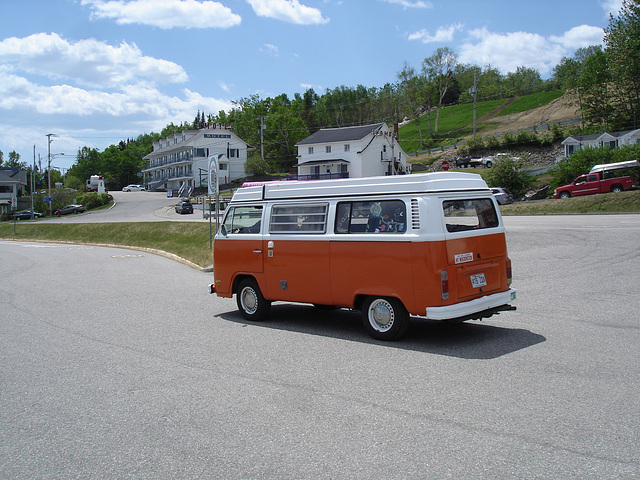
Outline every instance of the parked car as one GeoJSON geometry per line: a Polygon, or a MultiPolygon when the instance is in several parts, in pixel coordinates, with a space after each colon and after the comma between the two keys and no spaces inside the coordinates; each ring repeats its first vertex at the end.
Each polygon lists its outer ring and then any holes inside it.
{"type": "Polygon", "coordinates": [[[73,213],[75,214],[86,211],[86,207],[85,205],[77,204],[70,204],[72,205],[67,205],[57,210],[57,215],[64,215],[73,213]]]}
{"type": "Polygon", "coordinates": [[[142,185],[136,184],[131,184],[125,187],[124,186],[122,190],[123,192],[140,191],[145,191],[145,189],[142,185]]]}
{"type": "Polygon", "coordinates": [[[34,210],[32,218],[32,214],[30,210],[24,210],[22,211],[16,212],[13,214],[13,218],[17,220],[21,220],[35,218],[39,218],[44,217],[44,213],[35,212],[34,210]]]}
{"type": "Polygon", "coordinates": [[[491,189],[497,201],[500,205],[509,204],[513,203],[514,201],[512,196],[508,190],[503,188],[493,188],[491,189]]]}
{"type": "Polygon", "coordinates": [[[175,209],[176,213],[183,214],[185,213],[192,214],[194,210],[193,211],[193,206],[189,200],[181,200],[175,207],[175,209]]]}

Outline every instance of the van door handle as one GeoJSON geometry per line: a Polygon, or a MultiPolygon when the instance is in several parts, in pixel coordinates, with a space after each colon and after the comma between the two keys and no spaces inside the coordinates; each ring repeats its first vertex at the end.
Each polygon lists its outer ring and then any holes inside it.
{"type": "Polygon", "coordinates": [[[262,250],[253,250],[253,253],[260,254],[262,253],[262,250]]]}

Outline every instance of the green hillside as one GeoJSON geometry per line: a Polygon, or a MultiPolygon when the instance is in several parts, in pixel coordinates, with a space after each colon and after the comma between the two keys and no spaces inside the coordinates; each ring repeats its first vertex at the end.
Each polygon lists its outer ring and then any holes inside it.
{"type": "MultiPolygon", "coordinates": [[[[473,103],[445,107],[440,111],[438,135],[431,136],[428,121],[427,115],[421,115],[420,122],[423,141],[421,145],[419,129],[415,120],[399,128],[399,142],[405,152],[409,153],[458,142],[463,138],[473,134],[473,103]]],[[[493,118],[532,110],[548,104],[563,95],[564,91],[554,91],[537,93],[515,98],[476,102],[476,132],[480,135],[489,128],[489,124],[483,122],[483,119],[493,118]]],[[[436,111],[431,112],[431,124],[434,131],[436,111]]]]}

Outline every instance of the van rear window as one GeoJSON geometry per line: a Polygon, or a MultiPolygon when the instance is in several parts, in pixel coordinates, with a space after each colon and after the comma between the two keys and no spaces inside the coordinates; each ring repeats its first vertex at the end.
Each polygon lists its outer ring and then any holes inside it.
{"type": "Polygon", "coordinates": [[[446,227],[448,232],[455,232],[486,228],[498,227],[498,219],[492,199],[484,199],[454,200],[448,200],[443,202],[443,208],[446,227]]]}
{"type": "Polygon", "coordinates": [[[337,204],[336,221],[336,233],[390,233],[392,234],[405,233],[407,224],[406,215],[406,207],[404,202],[400,200],[390,200],[386,201],[348,202],[341,202],[337,204]]]}

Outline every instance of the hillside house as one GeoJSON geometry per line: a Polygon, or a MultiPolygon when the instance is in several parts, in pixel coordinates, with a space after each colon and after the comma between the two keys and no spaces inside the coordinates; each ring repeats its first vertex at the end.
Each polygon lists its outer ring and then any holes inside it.
{"type": "Polygon", "coordinates": [[[189,196],[195,188],[206,188],[209,157],[219,153],[223,156],[219,159],[219,173],[220,183],[228,183],[234,180],[245,176],[244,166],[247,159],[247,151],[254,149],[241,139],[225,126],[216,124],[215,128],[208,128],[197,130],[185,130],[170,137],[161,139],[153,143],[153,151],[143,158],[149,162],[148,168],[143,169],[147,190],[165,189],[174,191],[179,196],[189,196]]]}
{"type": "Polygon", "coordinates": [[[397,138],[397,132],[392,132],[385,122],[369,125],[350,127],[321,129],[296,144],[298,149],[297,178],[301,180],[339,178],[353,178],[401,174],[409,173],[410,169],[406,162],[407,156],[398,143],[397,138]]]}
{"type": "Polygon", "coordinates": [[[563,142],[565,157],[576,151],[585,148],[596,148],[608,146],[613,149],[625,145],[629,145],[640,144],[640,129],[631,130],[611,133],[606,132],[598,134],[575,136],[569,136],[563,142]]]}

